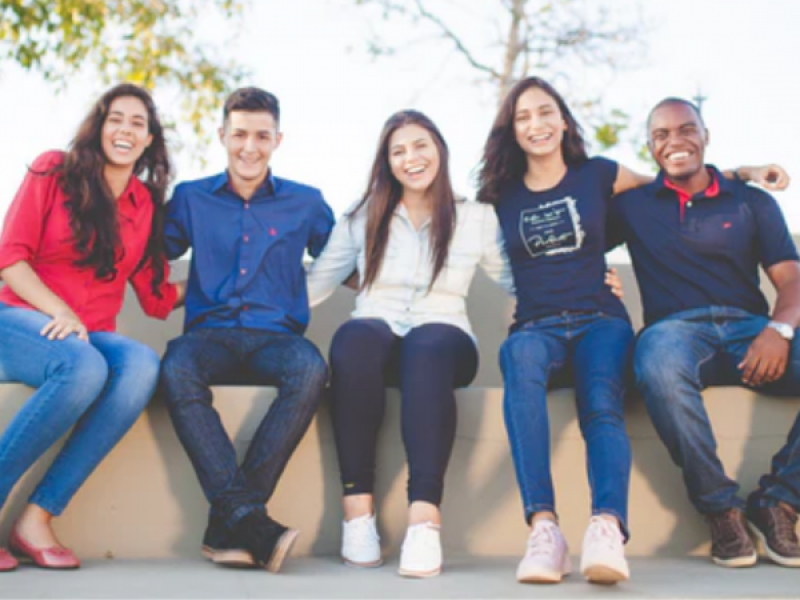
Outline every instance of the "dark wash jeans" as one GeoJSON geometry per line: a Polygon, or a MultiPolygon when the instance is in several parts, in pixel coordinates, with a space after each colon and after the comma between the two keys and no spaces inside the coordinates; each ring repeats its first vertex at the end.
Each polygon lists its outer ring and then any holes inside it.
{"type": "Polygon", "coordinates": [[[242,329],[201,328],[193,330],[169,343],[162,363],[160,388],[179,438],[187,452],[211,507],[211,514],[221,517],[229,527],[249,512],[257,508],[262,509],[270,498],[289,459],[307,429],[316,410],[327,379],[327,367],[318,349],[303,336],[242,329]],[[265,385],[278,387],[279,393],[255,433],[242,464],[238,467],[235,449],[220,420],[219,414],[213,406],[210,386],[218,384],[265,385]]]}
{"type": "Polygon", "coordinates": [[[600,313],[575,313],[565,312],[526,323],[510,335],[500,349],[500,363],[505,383],[504,410],[509,439],[527,522],[536,512],[555,511],[555,501],[550,468],[550,436],[546,397],[548,388],[574,385],[580,429],[586,442],[588,475],[592,492],[592,514],[609,514],[618,517],[627,538],[627,508],[631,458],[630,444],[624,426],[623,406],[634,336],[631,326],[626,320],[600,313]]]}
{"type": "MultiPolygon", "coordinates": [[[[676,313],[650,326],[640,334],[635,351],[635,375],[653,423],[675,463],[681,467],[690,500],[701,513],[713,513],[735,507],[744,508],[745,502],[737,496],[739,485],[727,477],[716,452],[716,443],[701,394],[703,388],[713,385],[743,385],[738,367],[751,342],[766,326],[769,318],[728,307],[709,307],[676,313]]],[[[786,443],[773,458],[771,473],[762,477],[750,501],[757,506],[771,506],[782,500],[800,511],[800,415],[795,420],[786,443]]],[[[800,396],[800,346],[796,337],[791,346],[789,360],[785,374],[778,381],[756,388],[766,393],[785,396],[800,396]]]]}

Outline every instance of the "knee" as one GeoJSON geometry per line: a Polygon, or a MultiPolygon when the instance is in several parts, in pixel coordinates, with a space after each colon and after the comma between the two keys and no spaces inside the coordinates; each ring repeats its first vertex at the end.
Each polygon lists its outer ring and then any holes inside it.
{"type": "Polygon", "coordinates": [[[370,353],[361,350],[375,348],[380,342],[381,338],[391,333],[387,325],[380,321],[360,319],[352,319],[341,325],[336,332],[331,342],[330,353],[331,361],[335,362],[341,357],[356,353],[366,356],[370,353]]]}
{"type": "Polygon", "coordinates": [[[296,345],[293,352],[287,358],[287,371],[290,375],[290,378],[299,382],[303,387],[310,388],[317,388],[321,389],[327,383],[328,377],[328,367],[323,357],[317,347],[305,338],[300,338],[300,343],[296,345]]]}
{"type": "Polygon", "coordinates": [[[156,385],[159,378],[161,363],[160,359],[157,353],[149,347],[143,344],[135,343],[130,346],[126,351],[122,369],[134,379],[140,387],[153,389],[156,385]]]}
{"type": "Polygon", "coordinates": [[[535,336],[512,334],[501,346],[499,356],[501,369],[506,380],[511,380],[521,377],[531,380],[546,382],[546,375],[547,367],[543,359],[546,355],[541,343],[535,336]]]}
{"type": "Polygon", "coordinates": [[[83,342],[79,345],[74,345],[59,354],[50,366],[48,376],[63,377],[80,384],[80,386],[88,392],[93,391],[98,394],[106,384],[109,374],[109,367],[107,361],[99,351],[90,344],[83,342]]]}

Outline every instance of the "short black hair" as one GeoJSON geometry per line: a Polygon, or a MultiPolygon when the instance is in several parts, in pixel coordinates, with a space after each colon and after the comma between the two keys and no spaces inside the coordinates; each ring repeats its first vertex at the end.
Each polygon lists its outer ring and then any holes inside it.
{"type": "Polygon", "coordinates": [[[225,102],[223,110],[223,124],[227,121],[229,114],[234,111],[262,112],[261,111],[270,113],[273,117],[277,125],[280,119],[280,109],[279,102],[276,96],[262,89],[255,87],[244,87],[236,90],[229,95],[225,102]]]}
{"type": "Polygon", "coordinates": [[[657,103],[650,111],[647,118],[647,131],[649,136],[651,120],[655,111],[664,106],[673,105],[681,105],[689,107],[697,116],[703,128],[706,127],[700,110],[697,105],[688,100],[678,97],[667,97],[657,103]]]}

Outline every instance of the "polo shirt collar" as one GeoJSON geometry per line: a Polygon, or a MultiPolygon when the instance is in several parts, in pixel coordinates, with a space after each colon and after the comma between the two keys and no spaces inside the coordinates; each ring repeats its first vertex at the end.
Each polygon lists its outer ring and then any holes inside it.
{"type": "MultiPolygon", "coordinates": [[[[698,199],[703,198],[714,198],[720,195],[733,192],[733,182],[728,181],[716,167],[712,165],[706,165],[706,168],[711,176],[711,183],[705,190],[694,195],[692,198],[698,199]]],[[[661,170],[655,180],[655,190],[657,195],[662,195],[674,193],[684,202],[688,201],[690,198],[684,191],[678,188],[667,179],[665,172],[661,170]]]]}
{"type": "Polygon", "coordinates": [[[146,185],[135,175],[132,175],[122,195],[128,197],[134,207],[137,207],[148,199],[150,192],[146,185]]]}
{"type": "MultiPolygon", "coordinates": [[[[212,191],[217,192],[222,189],[226,189],[230,191],[234,191],[233,187],[230,183],[229,175],[227,169],[214,178],[212,185],[212,191]]],[[[261,191],[267,195],[274,195],[276,188],[276,183],[271,168],[266,177],[256,192],[258,195],[261,191]]]]}

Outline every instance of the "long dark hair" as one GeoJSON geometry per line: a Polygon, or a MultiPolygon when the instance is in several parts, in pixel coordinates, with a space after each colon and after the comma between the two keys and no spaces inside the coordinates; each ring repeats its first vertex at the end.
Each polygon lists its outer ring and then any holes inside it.
{"type": "Polygon", "coordinates": [[[67,198],[66,205],[70,215],[70,222],[76,248],[81,257],[75,262],[76,266],[93,267],[98,279],[113,280],[118,272],[114,264],[124,251],[121,245],[116,201],[104,176],[107,159],[102,147],[102,130],[113,101],[121,97],[135,97],[146,106],[149,132],[153,139],[134,165],[133,172],[149,190],[153,206],[152,227],[145,253],[137,269],[150,262],[154,272],[152,290],[157,296],[165,277],[164,208],[171,170],[163,129],[153,100],[146,90],[134,84],[122,83],[110,89],[99,98],[81,124],[65,155],[63,164],[56,168],[60,186],[67,198]]]}
{"type": "Polygon", "coordinates": [[[431,227],[431,256],[433,268],[429,289],[431,288],[446,262],[455,224],[455,197],[449,173],[449,151],[443,136],[433,122],[421,112],[413,110],[405,110],[393,114],[385,123],[380,136],[367,187],[360,201],[348,216],[352,217],[366,206],[366,225],[365,272],[360,289],[364,290],[373,284],[381,268],[388,240],[391,221],[402,195],[402,186],[392,174],[389,159],[389,142],[394,132],[406,125],[418,125],[430,133],[439,154],[440,162],[438,172],[431,185],[430,195],[433,200],[431,227]]]}
{"type": "Polygon", "coordinates": [[[554,99],[567,126],[561,146],[563,160],[569,167],[580,164],[588,159],[582,128],[574,117],[562,96],[546,81],[538,77],[533,76],[524,79],[515,84],[502,102],[485,145],[482,159],[479,166],[477,199],[481,202],[492,204],[498,204],[503,188],[512,182],[519,181],[525,174],[527,167],[526,157],[516,140],[514,122],[517,103],[521,95],[530,88],[538,88],[554,99]]]}

